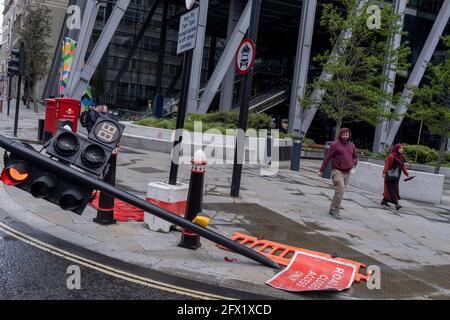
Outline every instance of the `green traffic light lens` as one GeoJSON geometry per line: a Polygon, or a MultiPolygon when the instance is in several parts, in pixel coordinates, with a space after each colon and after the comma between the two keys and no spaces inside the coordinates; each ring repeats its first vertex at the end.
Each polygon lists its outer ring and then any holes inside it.
{"type": "Polygon", "coordinates": [[[55,139],[54,145],[55,149],[60,155],[67,156],[71,156],[75,155],[78,151],[80,147],[80,144],[78,139],[76,135],[70,132],[65,132],[61,134],[55,139]]]}
{"type": "Polygon", "coordinates": [[[59,204],[62,209],[67,211],[71,211],[75,210],[81,206],[84,198],[83,195],[83,191],[77,188],[72,188],[67,190],[66,190],[59,200],[59,204]]]}

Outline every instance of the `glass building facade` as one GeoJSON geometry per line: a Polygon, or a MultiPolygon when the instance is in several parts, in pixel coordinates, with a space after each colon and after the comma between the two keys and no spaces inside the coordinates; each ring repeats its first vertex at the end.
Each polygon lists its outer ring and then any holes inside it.
{"type": "MultiPolygon", "coordinates": [[[[161,43],[165,0],[161,1],[150,22],[131,59],[127,59],[128,54],[148,15],[155,1],[151,0],[132,0],[126,12],[92,81],[95,96],[100,103],[108,103],[114,108],[140,110],[147,108],[149,100],[153,99],[157,93],[168,94],[167,98],[178,96],[180,88],[180,81],[175,81],[179,78],[183,55],[177,55],[177,46],[179,14],[184,10],[184,2],[178,1],[169,1],[167,9],[167,29],[165,43],[161,43]],[[115,81],[120,69],[123,65],[127,65],[125,71],[118,81],[115,81]],[[158,91],[158,81],[161,85],[158,91]],[[159,56],[162,50],[162,57],[159,56]],[[161,63],[162,67],[158,68],[161,63]]],[[[103,4],[99,11],[88,54],[92,50],[104,27],[111,9],[108,5],[103,4]]],[[[203,82],[206,81],[207,69],[210,64],[210,49],[212,37],[208,34],[205,41],[203,82]]],[[[216,42],[215,49],[218,56],[223,48],[223,42],[216,42]]],[[[211,59],[215,59],[216,55],[211,59]]]]}
{"type": "MultiPolygon", "coordinates": [[[[165,42],[161,42],[165,0],[161,1],[132,58],[127,61],[127,55],[142,27],[155,1],[151,0],[132,0],[103,60],[96,73],[92,82],[98,102],[106,103],[117,109],[143,110],[147,108],[149,100],[153,100],[156,94],[161,93],[168,99],[178,97],[181,83],[180,76],[182,56],[176,55],[179,17],[185,10],[185,2],[180,0],[168,0],[167,21],[167,29],[165,42]],[[124,63],[127,67],[125,73],[116,81],[117,74],[124,63]]],[[[302,2],[297,0],[264,0],[262,4],[259,29],[257,57],[252,95],[261,94],[276,87],[285,87],[290,90],[294,70],[302,2]]],[[[205,86],[225,47],[229,12],[229,1],[210,0],[200,88],[205,86]]],[[[409,0],[407,7],[404,28],[408,35],[403,39],[409,41],[412,51],[410,59],[412,69],[430,32],[443,0],[409,0]]],[[[319,22],[322,12],[322,4],[333,0],[318,1],[311,57],[332,48],[327,36],[319,22]]],[[[332,138],[334,124],[319,114],[314,121],[309,134],[320,143],[332,138]]],[[[373,141],[374,127],[359,125],[354,128],[360,146],[369,146],[373,141]]],[[[90,47],[92,49],[104,26],[110,9],[104,4],[98,15],[90,47]]],[[[267,111],[274,116],[279,127],[289,114],[289,98],[285,102],[267,111]]],[[[319,65],[311,59],[309,75],[309,81],[313,81],[322,71],[319,65]]],[[[239,77],[236,76],[233,104],[239,104],[239,77]]],[[[397,77],[396,91],[402,91],[408,75],[397,77]]],[[[433,60],[443,59],[445,53],[440,44],[434,55],[433,60]]],[[[212,104],[212,110],[218,110],[220,102],[220,91],[212,104]]],[[[401,134],[407,141],[410,133],[403,125],[401,134]]],[[[247,1],[241,0],[241,8],[247,1]]],[[[443,34],[449,34],[448,26],[443,34]]],[[[413,123],[410,130],[415,130],[413,123]]]]}

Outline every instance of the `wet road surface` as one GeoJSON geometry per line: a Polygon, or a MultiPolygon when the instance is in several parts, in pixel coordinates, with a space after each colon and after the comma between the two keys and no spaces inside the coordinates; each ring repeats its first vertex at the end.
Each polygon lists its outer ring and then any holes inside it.
{"type": "Polygon", "coordinates": [[[151,288],[123,280],[83,266],[79,266],[81,289],[69,290],[67,286],[68,279],[70,284],[76,284],[73,271],[67,273],[69,267],[77,264],[44,251],[21,241],[7,234],[0,230],[0,300],[32,299],[37,300],[79,300],[83,299],[98,300],[113,300],[117,299],[132,300],[180,300],[191,299],[188,297],[151,288]]]}

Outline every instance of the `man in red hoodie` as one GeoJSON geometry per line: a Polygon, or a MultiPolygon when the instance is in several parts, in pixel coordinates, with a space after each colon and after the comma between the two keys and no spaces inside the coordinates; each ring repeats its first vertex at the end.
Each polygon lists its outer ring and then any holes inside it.
{"type": "Polygon", "coordinates": [[[351,141],[352,137],[350,129],[344,128],[340,130],[338,141],[331,145],[318,174],[322,178],[323,173],[331,160],[332,160],[332,180],[336,191],[332,201],[329,213],[336,219],[341,220],[340,209],[341,203],[349,181],[351,170],[358,164],[358,158],[355,146],[351,141]]]}

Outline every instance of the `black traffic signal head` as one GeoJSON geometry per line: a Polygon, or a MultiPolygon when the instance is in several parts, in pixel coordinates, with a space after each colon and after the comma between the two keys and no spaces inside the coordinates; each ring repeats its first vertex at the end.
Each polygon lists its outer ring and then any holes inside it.
{"type": "Polygon", "coordinates": [[[84,187],[62,177],[56,175],[40,167],[27,162],[12,154],[5,154],[5,165],[0,177],[4,184],[11,186],[15,186],[29,193],[35,198],[44,199],[50,202],[58,205],[63,209],[81,215],[89,202],[91,201],[93,193],[93,189],[84,187]]]}
{"type": "Polygon", "coordinates": [[[11,56],[8,65],[8,73],[12,75],[24,75],[25,71],[26,58],[25,57],[25,49],[23,43],[22,45],[21,43],[20,48],[12,49],[11,52],[11,56]]]}
{"type": "Polygon", "coordinates": [[[92,141],[103,145],[111,149],[115,149],[121,138],[125,130],[125,126],[114,120],[104,115],[100,115],[98,119],[90,133],[88,138],[92,141]]]}
{"type": "Polygon", "coordinates": [[[113,149],[89,140],[68,130],[60,129],[55,136],[50,142],[46,150],[49,155],[56,158],[65,163],[73,165],[89,173],[91,173],[99,177],[103,176],[105,172],[104,172],[110,158],[111,158],[113,149]]]}

